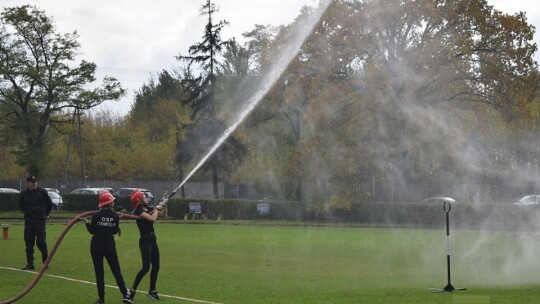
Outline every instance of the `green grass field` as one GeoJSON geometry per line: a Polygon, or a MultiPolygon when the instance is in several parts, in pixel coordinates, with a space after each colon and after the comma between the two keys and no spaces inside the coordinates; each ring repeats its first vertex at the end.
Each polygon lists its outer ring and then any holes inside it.
{"type": "MultiPolygon", "coordinates": [[[[429,288],[442,288],[447,284],[445,230],[402,229],[323,226],[240,224],[188,224],[158,222],[156,226],[161,255],[161,268],[157,287],[162,296],[161,303],[221,303],[225,304],[284,303],[518,303],[540,303],[540,258],[540,237],[536,233],[496,232],[483,233],[479,231],[457,230],[452,232],[452,285],[468,289],[451,293],[432,293],[429,288]]],[[[90,235],[82,224],[78,223],[69,231],[54,257],[46,274],[39,282],[31,292],[16,303],[93,303],[97,297],[96,286],[80,281],[95,282],[89,251],[90,235]]],[[[10,240],[0,240],[0,302],[15,296],[32,280],[33,274],[11,269],[19,269],[25,264],[22,222],[10,222],[10,240]]],[[[123,233],[116,243],[126,284],[130,286],[140,266],[140,258],[137,245],[138,235],[134,221],[124,221],[121,226],[123,233]]],[[[48,244],[50,249],[66,224],[54,223],[48,225],[48,244]]],[[[153,302],[143,294],[148,288],[148,274],[139,287],[140,291],[135,300],[136,304],[153,302]]],[[[106,288],[106,303],[122,303],[117,289],[106,288]]],[[[110,271],[106,268],[106,285],[115,285],[110,271]]]]}

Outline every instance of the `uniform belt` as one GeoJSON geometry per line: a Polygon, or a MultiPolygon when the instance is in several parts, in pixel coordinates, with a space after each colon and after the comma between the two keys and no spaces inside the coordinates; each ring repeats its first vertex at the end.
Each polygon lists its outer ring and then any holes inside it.
{"type": "Polygon", "coordinates": [[[155,237],[155,233],[153,232],[149,233],[139,235],[142,237],[155,237]]]}
{"type": "Polygon", "coordinates": [[[94,234],[93,237],[94,239],[101,240],[114,240],[114,235],[112,234],[94,234]]]}

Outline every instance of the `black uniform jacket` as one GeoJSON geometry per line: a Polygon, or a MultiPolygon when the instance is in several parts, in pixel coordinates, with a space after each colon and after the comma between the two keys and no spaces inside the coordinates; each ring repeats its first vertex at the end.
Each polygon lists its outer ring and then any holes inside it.
{"type": "Polygon", "coordinates": [[[19,203],[21,211],[25,213],[25,217],[41,217],[46,218],[49,214],[52,209],[53,205],[52,201],[47,191],[44,188],[38,187],[31,191],[28,188],[21,193],[19,203]]]}
{"type": "Polygon", "coordinates": [[[104,239],[109,238],[113,238],[114,234],[118,234],[120,230],[119,225],[119,216],[116,212],[111,209],[101,209],[93,215],[90,223],[86,225],[87,230],[97,238],[104,239]]]}

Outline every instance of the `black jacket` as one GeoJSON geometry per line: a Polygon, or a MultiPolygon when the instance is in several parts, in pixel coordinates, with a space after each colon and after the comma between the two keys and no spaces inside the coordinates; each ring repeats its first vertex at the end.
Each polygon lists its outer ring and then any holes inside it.
{"type": "Polygon", "coordinates": [[[90,223],[86,224],[87,230],[97,238],[103,239],[107,239],[112,238],[115,234],[120,233],[119,222],[119,216],[116,212],[112,210],[107,208],[103,208],[93,215],[90,223]]]}
{"type": "Polygon", "coordinates": [[[38,187],[31,191],[28,188],[21,193],[19,203],[21,212],[24,212],[25,216],[48,216],[52,209],[53,205],[52,201],[47,191],[44,188],[38,187]]]}

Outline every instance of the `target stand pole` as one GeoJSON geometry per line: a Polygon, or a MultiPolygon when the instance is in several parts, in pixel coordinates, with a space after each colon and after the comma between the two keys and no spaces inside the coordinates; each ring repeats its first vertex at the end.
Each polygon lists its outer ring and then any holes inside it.
{"type": "Polygon", "coordinates": [[[451,283],[451,269],[450,264],[451,266],[450,257],[450,242],[449,217],[449,213],[451,209],[451,204],[448,200],[443,203],[443,208],[446,214],[446,232],[447,254],[447,274],[448,282],[446,286],[442,289],[439,289],[431,288],[432,292],[452,292],[456,290],[466,290],[466,288],[454,288],[452,284],[451,283]]]}

